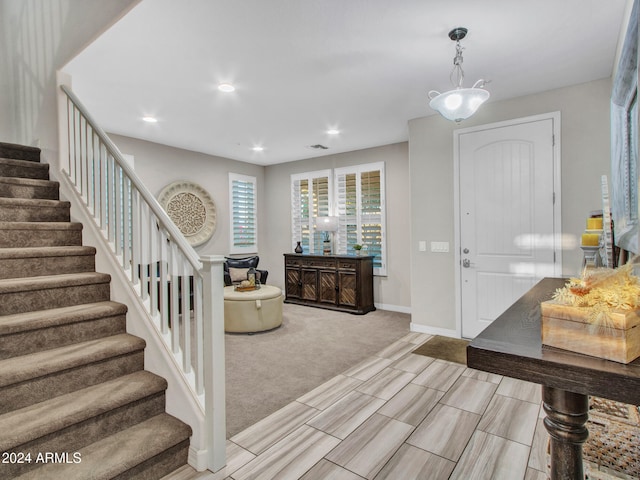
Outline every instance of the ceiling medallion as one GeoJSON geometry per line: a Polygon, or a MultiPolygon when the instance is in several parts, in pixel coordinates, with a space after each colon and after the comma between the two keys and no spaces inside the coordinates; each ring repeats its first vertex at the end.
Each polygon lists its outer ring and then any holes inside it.
{"type": "Polygon", "coordinates": [[[158,200],[160,204],[184,236],[191,246],[197,246],[203,244],[211,238],[215,230],[216,224],[216,210],[214,201],[205,189],[195,183],[183,180],[174,182],[168,185],[159,193],[158,200]]]}

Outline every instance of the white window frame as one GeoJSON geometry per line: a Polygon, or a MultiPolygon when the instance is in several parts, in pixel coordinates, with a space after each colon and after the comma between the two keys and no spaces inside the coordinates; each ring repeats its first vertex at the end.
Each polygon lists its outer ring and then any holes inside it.
{"type": "Polygon", "coordinates": [[[312,212],[307,220],[301,219],[301,200],[296,191],[296,182],[307,180],[309,186],[308,197],[308,204],[313,206],[313,180],[320,178],[327,178],[328,188],[328,205],[329,215],[333,215],[333,175],[331,169],[295,174],[291,174],[290,178],[291,204],[291,219],[292,249],[295,247],[298,241],[303,241],[302,234],[304,227],[307,227],[310,233],[309,244],[305,249],[304,253],[315,254],[322,254],[322,252],[316,252],[314,248],[314,243],[312,240],[314,229],[312,212]]]}
{"type": "Polygon", "coordinates": [[[229,254],[254,254],[258,253],[258,221],[257,198],[257,177],[233,173],[229,173],[229,219],[230,217],[229,232],[230,245],[229,254]],[[234,244],[234,235],[236,224],[233,199],[234,195],[234,182],[241,182],[248,183],[253,185],[253,213],[254,235],[254,243],[244,246],[238,246],[234,244]]]}
{"type": "Polygon", "coordinates": [[[340,182],[339,177],[345,175],[352,174],[356,174],[357,234],[357,242],[362,244],[362,225],[363,221],[361,207],[362,196],[361,187],[361,173],[380,170],[380,202],[381,216],[380,220],[381,228],[381,251],[380,266],[374,266],[373,273],[377,276],[387,276],[387,266],[386,215],[385,182],[386,183],[384,162],[373,162],[375,163],[363,164],[339,168],[334,169],[334,182],[336,193],[334,200],[335,209],[335,213],[340,219],[340,227],[337,233],[337,239],[336,244],[338,254],[348,254],[346,242],[346,232],[342,231],[342,226],[345,222],[344,215],[345,208],[340,204],[339,191],[338,193],[340,182]]]}

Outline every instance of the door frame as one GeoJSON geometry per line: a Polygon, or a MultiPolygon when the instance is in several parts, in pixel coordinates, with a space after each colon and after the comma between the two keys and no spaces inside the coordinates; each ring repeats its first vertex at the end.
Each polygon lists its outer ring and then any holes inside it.
{"type": "Polygon", "coordinates": [[[454,172],[454,250],[455,272],[455,300],[456,334],[459,339],[462,335],[462,316],[461,251],[460,178],[460,136],[464,134],[512,126],[544,120],[552,119],[554,141],[553,146],[553,189],[554,193],[553,218],[554,229],[553,250],[555,254],[554,271],[554,276],[562,276],[562,243],[561,200],[561,115],[559,111],[530,116],[454,130],[453,134],[454,172]]]}

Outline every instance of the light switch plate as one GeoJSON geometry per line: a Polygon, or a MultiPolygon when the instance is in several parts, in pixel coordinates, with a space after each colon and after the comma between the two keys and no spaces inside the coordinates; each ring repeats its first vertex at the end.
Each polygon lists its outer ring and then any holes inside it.
{"type": "Polygon", "coordinates": [[[419,251],[423,252],[427,250],[426,241],[419,241],[419,251]]]}
{"type": "Polygon", "coordinates": [[[449,243],[447,242],[431,242],[431,252],[444,253],[450,252],[449,251],[449,243]]]}

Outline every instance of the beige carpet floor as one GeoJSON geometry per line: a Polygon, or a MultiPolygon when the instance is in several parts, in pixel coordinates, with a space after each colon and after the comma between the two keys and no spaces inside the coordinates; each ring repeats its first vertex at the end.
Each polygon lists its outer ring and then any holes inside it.
{"type": "Polygon", "coordinates": [[[243,334],[225,334],[226,364],[227,436],[232,436],[293,401],[297,398],[381,350],[409,332],[410,315],[400,313],[378,310],[362,316],[285,303],[283,311],[283,325],[276,330],[251,335],[243,334]]]}

